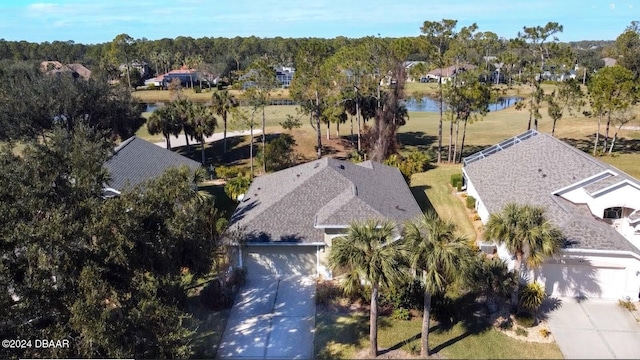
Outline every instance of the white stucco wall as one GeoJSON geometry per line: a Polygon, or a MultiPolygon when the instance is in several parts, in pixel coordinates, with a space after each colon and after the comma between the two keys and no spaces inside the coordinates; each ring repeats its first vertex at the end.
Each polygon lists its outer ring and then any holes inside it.
{"type": "Polygon", "coordinates": [[[467,191],[467,195],[476,198],[476,208],[475,208],[483,223],[486,223],[488,220],[490,215],[483,202],[473,184],[470,180],[463,168],[462,170],[467,191]]]}
{"type": "Polygon", "coordinates": [[[602,218],[605,209],[612,207],[626,207],[635,210],[640,209],[640,190],[633,186],[627,184],[616,189],[597,196],[588,201],[588,205],[592,213],[596,216],[602,218]]]}

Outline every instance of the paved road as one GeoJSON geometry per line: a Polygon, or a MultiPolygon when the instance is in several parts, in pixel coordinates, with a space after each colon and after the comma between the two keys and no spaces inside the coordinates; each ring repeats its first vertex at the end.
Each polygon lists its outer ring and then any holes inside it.
{"type": "MultiPolygon", "coordinates": [[[[186,136],[182,133],[177,137],[173,136],[170,138],[171,146],[173,147],[186,146],[186,136]]],[[[222,140],[223,138],[223,132],[218,132],[220,133],[215,133],[211,136],[204,139],[206,143],[222,140]]],[[[227,138],[238,136],[250,135],[249,129],[244,131],[235,131],[227,132],[227,138]]],[[[163,139],[163,141],[154,143],[157,145],[166,148],[166,139],[163,139]]],[[[189,139],[189,145],[198,144],[200,143],[194,139],[189,139]]],[[[253,129],[254,136],[262,133],[260,129],[253,129]]]]}
{"type": "Polygon", "coordinates": [[[549,327],[564,357],[568,359],[640,359],[640,325],[627,310],[621,307],[615,301],[589,300],[577,303],[575,299],[565,298],[562,302],[562,306],[549,314],[549,327]]]}
{"type": "Polygon", "coordinates": [[[217,354],[217,358],[230,359],[312,359],[314,339],[316,306],[315,301],[315,282],[312,277],[293,276],[279,279],[272,277],[249,278],[246,285],[240,291],[231,311],[217,354]]]}

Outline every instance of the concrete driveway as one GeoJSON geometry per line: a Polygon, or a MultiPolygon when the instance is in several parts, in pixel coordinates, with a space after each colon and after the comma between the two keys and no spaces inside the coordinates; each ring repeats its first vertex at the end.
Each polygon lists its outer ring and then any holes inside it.
{"type": "Polygon", "coordinates": [[[230,313],[229,319],[217,353],[218,358],[231,359],[313,359],[313,352],[316,308],[315,301],[315,281],[312,277],[294,276],[280,279],[272,277],[251,278],[247,279],[247,284],[241,289],[230,313]]]}
{"type": "Polygon", "coordinates": [[[627,310],[619,306],[616,301],[588,300],[578,302],[574,299],[562,299],[562,305],[549,314],[548,325],[564,357],[568,359],[584,359],[588,358],[599,359],[640,359],[640,325],[627,310]]]}

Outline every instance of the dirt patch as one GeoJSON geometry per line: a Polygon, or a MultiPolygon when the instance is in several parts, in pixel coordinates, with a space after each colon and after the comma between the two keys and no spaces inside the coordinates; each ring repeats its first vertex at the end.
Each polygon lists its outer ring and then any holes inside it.
{"type": "Polygon", "coordinates": [[[522,341],[536,343],[552,343],[556,341],[550,331],[546,321],[540,321],[536,326],[530,327],[523,327],[518,324],[513,315],[509,315],[506,310],[496,316],[496,318],[493,323],[496,330],[508,336],[522,341]],[[511,328],[504,328],[499,325],[509,321],[513,324],[511,328]],[[526,335],[520,335],[515,331],[520,328],[526,331],[526,335]]]}

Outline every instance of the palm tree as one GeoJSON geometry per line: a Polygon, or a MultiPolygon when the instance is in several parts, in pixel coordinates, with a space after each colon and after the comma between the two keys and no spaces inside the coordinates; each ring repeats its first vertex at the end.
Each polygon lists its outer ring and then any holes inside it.
{"type": "MultiPolygon", "coordinates": [[[[486,238],[495,240],[499,244],[505,245],[508,250],[515,255],[514,271],[520,275],[524,264],[529,269],[538,269],[546,259],[557,254],[562,247],[564,238],[560,230],[548,221],[544,213],[544,209],[529,205],[520,205],[511,203],[506,205],[501,214],[491,214],[485,228],[486,238]]],[[[513,293],[512,304],[517,310],[517,292],[513,293]]]]}
{"type": "Polygon", "coordinates": [[[171,150],[170,135],[178,136],[180,132],[181,128],[173,108],[169,106],[164,106],[155,110],[147,121],[147,126],[149,134],[153,135],[161,133],[165,137],[168,150],[171,150]]]}
{"type": "Polygon", "coordinates": [[[223,150],[226,154],[227,150],[227,118],[230,108],[238,106],[237,100],[226,90],[223,91],[217,91],[212,94],[211,106],[213,111],[216,115],[221,116],[223,121],[223,150]]]}
{"type": "Polygon", "coordinates": [[[210,108],[200,104],[192,103],[191,108],[189,122],[193,132],[195,139],[201,143],[201,162],[204,167],[205,164],[205,137],[211,136],[214,132],[217,125],[217,121],[210,108]]]}
{"type": "Polygon", "coordinates": [[[411,267],[422,272],[422,279],[425,291],[424,295],[423,316],[421,339],[421,356],[429,356],[429,347],[428,343],[430,322],[431,300],[433,294],[444,293],[450,283],[463,279],[466,275],[466,271],[473,262],[474,254],[467,239],[455,235],[455,227],[453,223],[440,219],[436,213],[432,211],[427,213],[415,222],[408,223],[405,228],[404,240],[407,248],[411,249],[410,260],[411,267]]]}
{"type": "Polygon", "coordinates": [[[194,136],[194,132],[190,120],[192,116],[191,112],[193,109],[193,105],[192,101],[187,98],[179,98],[169,103],[169,106],[173,108],[177,117],[178,122],[180,129],[184,132],[186,144],[187,151],[191,150],[190,149],[189,138],[194,136]]]}
{"type": "Polygon", "coordinates": [[[395,241],[395,226],[390,222],[368,221],[364,223],[352,223],[347,230],[347,234],[333,239],[328,261],[331,270],[340,269],[346,269],[346,274],[341,284],[346,294],[355,293],[361,288],[361,284],[365,282],[371,285],[370,330],[370,357],[375,358],[378,352],[377,339],[378,296],[380,288],[388,288],[399,282],[405,274],[405,261],[407,252],[400,241],[395,241]]]}

